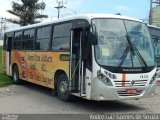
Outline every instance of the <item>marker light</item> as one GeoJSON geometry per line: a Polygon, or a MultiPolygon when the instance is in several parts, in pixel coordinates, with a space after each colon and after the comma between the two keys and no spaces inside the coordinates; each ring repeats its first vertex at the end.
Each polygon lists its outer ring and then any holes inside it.
{"type": "Polygon", "coordinates": [[[112,79],[117,79],[117,76],[113,74],[106,71],[104,71],[106,75],[110,77],[112,79]]]}

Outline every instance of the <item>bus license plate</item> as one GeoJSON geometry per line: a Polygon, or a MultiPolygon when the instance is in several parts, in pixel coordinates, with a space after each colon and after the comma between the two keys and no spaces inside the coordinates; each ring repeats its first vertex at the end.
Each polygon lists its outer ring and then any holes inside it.
{"type": "Polygon", "coordinates": [[[126,92],[128,94],[136,94],[137,92],[137,90],[135,89],[127,89],[126,92]]]}

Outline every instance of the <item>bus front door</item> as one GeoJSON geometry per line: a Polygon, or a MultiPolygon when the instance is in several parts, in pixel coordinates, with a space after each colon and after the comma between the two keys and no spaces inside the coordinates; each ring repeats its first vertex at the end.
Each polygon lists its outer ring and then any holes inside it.
{"type": "Polygon", "coordinates": [[[7,37],[6,40],[6,69],[7,75],[11,75],[11,70],[10,66],[11,62],[11,53],[12,41],[12,37],[7,37]]]}
{"type": "Polygon", "coordinates": [[[82,29],[79,29],[77,28],[71,31],[71,45],[70,43],[71,48],[70,63],[70,90],[74,93],[80,93],[80,96],[85,96],[85,90],[84,75],[85,77],[84,72],[85,68],[84,67],[84,63],[82,59],[82,37],[83,39],[82,29]]]}

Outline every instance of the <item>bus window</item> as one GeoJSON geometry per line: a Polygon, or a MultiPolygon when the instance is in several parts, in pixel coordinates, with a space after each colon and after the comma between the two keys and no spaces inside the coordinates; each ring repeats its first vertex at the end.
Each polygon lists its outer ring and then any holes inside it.
{"type": "Polygon", "coordinates": [[[30,29],[32,30],[28,30],[24,31],[23,41],[22,42],[22,50],[33,50],[34,38],[34,29],[30,29]]]}
{"type": "Polygon", "coordinates": [[[158,68],[160,65],[160,28],[156,27],[157,26],[152,26],[148,25],[151,36],[154,44],[155,52],[155,56],[158,68]]]}
{"type": "Polygon", "coordinates": [[[159,57],[160,55],[160,48],[159,46],[156,50],[156,57],[159,57]]]}
{"type": "Polygon", "coordinates": [[[13,41],[13,49],[16,50],[21,50],[22,40],[22,31],[18,31],[20,32],[15,32],[14,38],[13,41]]]}
{"type": "Polygon", "coordinates": [[[48,27],[42,27],[37,29],[36,39],[35,48],[37,50],[42,50],[46,51],[49,50],[50,39],[51,33],[51,26],[46,26],[48,27]]]}
{"type": "Polygon", "coordinates": [[[61,51],[69,51],[70,36],[70,32],[72,27],[72,24],[71,23],[67,23],[67,24],[56,25],[54,28],[53,35],[52,50],[61,51]]]}

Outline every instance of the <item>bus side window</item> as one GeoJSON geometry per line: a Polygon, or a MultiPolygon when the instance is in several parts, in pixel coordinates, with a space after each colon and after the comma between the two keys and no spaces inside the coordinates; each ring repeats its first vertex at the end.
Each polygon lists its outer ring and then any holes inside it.
{"type": "Polygon", "coordinates": [[[51,36],[51,26],[44,26],[42,27],[37,29],[36,35],[36,39],[35,48],[37,50],[48,51],[50,47],[49,45],[51,36]]]}
{"type": "Polygon", "coordinates": [[[33,29],[29,29],[31,30],[26,30],[25,29],[23,38],[22,43],[22,50],[33,50],[34,46],[33,47],[34,43],[34,40],[35,36],[34,38],[35,32],[35,30],[33,29]]]}
{"type": "Polygon", "coordinates": [[[53,32],[52,45],[52,50],[59,51],[69,51],[70,39],[70,32],[72,27],[72,23],[66,23],[62,24],[56,25],[55,24],[53,32]]]}
{"type": "Polygon", "coordinates": [[[22,42],[22,31],[19,31],[15,32],[13,40],[13,49],[16,50],[21,50],[22,42]]]}

